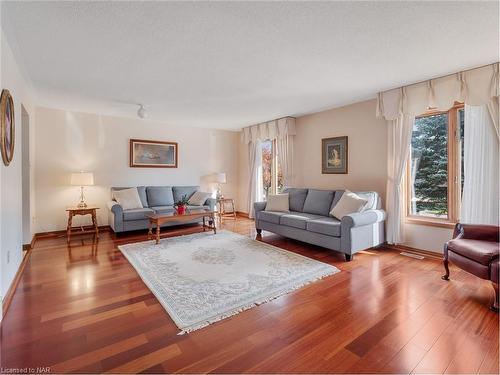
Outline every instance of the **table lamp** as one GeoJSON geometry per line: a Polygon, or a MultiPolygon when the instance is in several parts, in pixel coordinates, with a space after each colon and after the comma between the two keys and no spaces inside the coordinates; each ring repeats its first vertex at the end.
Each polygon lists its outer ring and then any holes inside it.
{"type": "Polygon", "coordinates": [[[81,172],[77,173],[72,173],[71,178],[71,185],[76,186],[80,186],[81,190],[80,191],[80,202],[77,207],[81,208],[85,208],[88,206],[87,205],[84,198],[84,186],[90,186],[94,185],[94,177],[92,172],[81,172]]]}
{"type": "Polygon", "coordinates": [[[218,183],[217,184],[217,189],[216,198],[219,199],[223,199],[223,196],[221,188],[221,184],[225,184],[226,182],[226,173],[222,172],[220,173],[216,173],[214,177],[214,182],[218,183]]]}

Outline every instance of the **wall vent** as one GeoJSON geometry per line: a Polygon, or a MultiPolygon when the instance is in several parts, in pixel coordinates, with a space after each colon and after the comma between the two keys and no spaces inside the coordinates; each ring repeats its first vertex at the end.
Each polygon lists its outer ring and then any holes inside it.
{"type": "Polygon", "coordinates": [[[421,260],[425,259],[425,257],[420,255],[413,254],[413,253],[406,252],[402,252],[399,254],[404,256],[413,258],[421,260]]]}

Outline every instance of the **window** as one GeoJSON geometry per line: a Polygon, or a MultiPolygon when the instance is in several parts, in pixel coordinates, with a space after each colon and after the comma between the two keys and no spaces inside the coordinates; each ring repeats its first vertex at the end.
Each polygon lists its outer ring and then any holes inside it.
{"type": "Polygon", "coordinates": [[[457,103],[447,112],[431,111],[416,118],[414,122],[409,159],[407,163],[407,203],[408,221],[448,226],[458,221],[463,184],[463,149],[462,145],[463,137],[464,115],[463,104],[457,103]]]}
{"type": "Polygon", "coordinates": [[[267,140],[261,143],[262,155],[262,196],[265,201],[269,194],[276,194],[282,192],[283,188],[283,178],[280,166],[278,162],[278,156],[277,152],[276,141],[271,140],[267,140]]]}

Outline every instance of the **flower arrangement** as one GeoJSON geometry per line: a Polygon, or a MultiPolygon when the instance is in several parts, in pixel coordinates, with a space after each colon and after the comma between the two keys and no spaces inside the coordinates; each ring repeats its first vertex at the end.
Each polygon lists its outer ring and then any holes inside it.
{"type": "Polygon", "coordinates": [[[188,204],[188,199],[186,195],[183,195],[181,199],[176,202],[175,201],[174,208],[176,209],[177,213],[182,215],[183,214],[185,213],[186,207],[188,204]]]}

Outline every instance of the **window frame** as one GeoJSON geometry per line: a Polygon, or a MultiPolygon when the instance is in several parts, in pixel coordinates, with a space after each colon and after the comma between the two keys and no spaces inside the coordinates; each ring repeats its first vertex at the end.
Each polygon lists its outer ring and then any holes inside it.
{"type": "Polygon", "coordinates": [[[411,209],[411,193],[412,189],[411,184],[411,144],[406,164],[405,182],[404,185],[405,189],[406,221],[407,223],[449,228],[453,228],[460,218],[461,190],[461,147],[460,130],[458,126],[458,111],[464,108],[464,103],[455,102],[453,106],[448,110],[444,111],[439,111],[434,109],[430,109],[423,114],[415,117],[415,119],[437,115],[446,114],[448,119],[447,124],[447,149],[448,163],[447,168],[448,178],[447,201],[448,209],[447,218],[436,218],[428,216],[421,216],[412,214],[411,209]]]}

